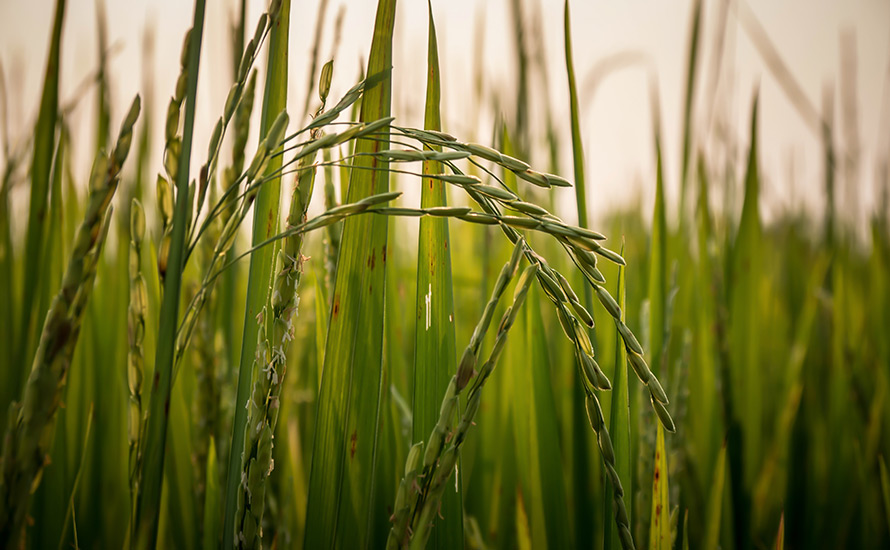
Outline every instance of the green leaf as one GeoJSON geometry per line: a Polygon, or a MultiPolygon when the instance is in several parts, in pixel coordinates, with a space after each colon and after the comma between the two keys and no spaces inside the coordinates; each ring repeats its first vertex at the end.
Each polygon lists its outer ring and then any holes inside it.
{"type": "Polygon", "coordinates": [[[518,471],[521,488],[522,503],[527,515],[532,548],[568,548],[573,546],[568,526],[568,509],[566,502],[559,429],[551,384],[547,340],[541,313],[540,300],[542,296],[537,286],[531,289],[517,329],[524,332],[523,340],[513,340],[515,354],[509,368],[513,382],[511,398],[513,413],[518,471]]]}
{"type": "Polygon", "coordinates": [[[661,423],[657,423],[657,437],[652,488],[652,507],[650,517],[650,550],[670,550],[672,541],[669,500],[668,471],[664,434],[664,429],[661,423]]]}
{"type": "Polygon", "coordinates": [[[702,548],[718,548],[721,523],[722,505],[724,498],[725,468],[726,460],[726,445],[724,444],[721,448],[718,456],[710,489],[704,535],[702,548]]]}
{"type": "Polygon", "coordinates": [[[745,195],[740,224],[730,256],[729,275],[729,379],[724,381],[724,400],[730,410],[728,417],[728,447],[734,528],[735,535],[744,542],[750,534],[750,498],[749,489],[755,474],[759,469],[761,458],[760,448],[763,430],[762,397],[764,389],[761,381],[760,344],[758,328],[764,321],[759,305],[759,287],[762,276],[761,265],[761,229],[758,206],[759,186],[757,147],[757,96],[752,103],[751,127],[751,139],[745,183],[745,195]]]}
{"type": "Polygon", "coordinates": [[[185,256],[186,227],[189,216],[189,167],[193,136],[200,54],[203,35],[205,0],[196,0],[187,66],[188,73],[184,125],[180,161],[176,180],[177,198],[174,217],[171,244],[162,302],[153,382],[150,386],[151,394],[148,419],[145,429],[146,434],[143,469],[141,476],[142,483],[137,500],[137,545],[141,548],[152,548],[156,546],[167,438],[168,415],[172,388],[172,374],[180,297],[185,256]]]}
{"type": "Polygon", "coordinates": [[[219,547],[219,529],[221,505],[222,501],[220,490],[217,456],[215,442],[211,435],[209,442],[206,470],[203,528],[203,550],[213,550],[219,547]]]}
{"type": "MultiPolygon", "coordinates": [[[[381,388],[385,276],[387,257],[387,218],[378,216],[356,216],[345,219],[327,338],[310,477],[304,547],[309,548],[331,547],[364,548],[371,544],[369,537],[372,516],[381,388]]],[[[387,163],[370,154],[389,148],[388,129],[382,129],[378,139],[361,139],[357,142],[355,167],[351,171],[346,203],[389,190],[387,163]]],[[[367,74],[374,75],[390,69],[392,61],[392,41],[395,18],[395,0],[379,0],[367,74]]],[[[391,111],[391,78],[387,76],[363,94],[360,121],[368,122],[389,116],[391,111]]]]}
{"type": "Polygon", "coordinates": [[[667,235],[660,128],[660,121],[654,120],[655,132],[656,179],[655,200],[649,250],[649,275],[648,286],[650,367],[657,378],[665,376],[665,350],[667,326],[666,313],[666,299],[667,276],[666,267],[667,245],[666,241],[667,235]]]}
{"type": "Polygon", "coordinates": [[[48,278],[40,276],[45,273],[43,262],[45,232],[48,226],[47,212],[50,187],[50,173],[53,162],[59,98],[60,48],[66,1],[57,0],[38,118],[34,131],[34,143],[30,169],[31,183],[28,218],[24,251],[24,265],[21,319],[19,330],[23,331],[15,340],[18,352],[12,366],[12,384],[5,385],[9,400],[5,400],[0,418],[5,418],[5,403],[18,396],[23,384],[43,318],[43,310],[31,306],[41,289],[49,286],[48,278]]]}
{"type": "MultiPolygon", "coordinates": [[[[592,467],[586,443],[582,443],[589,432],[584,392],[580,383],[571,384],[572,414],[571,418],[573,439],[571,463],[571,476],[575,485],[574,505],[576,540],[581,541],[593,540],[594,524],[588,517],[589,512],[595,505],[590,491],[591,477],[595,479],[596,466],[592,467]]],[[[569,0],[566,0],[564,14],[564,46],[569,95],[575,195],[578,223],[581,228],[589,228],[587,208],[583,145],[580,128],[580,113],[573,59],[569,0]]],[[[593,301],[592,290],[585,280],[583,287],[583,305],[589,311],[593,312],[593,301]]],[[[595,352],[597,345],[596,330],[591,328],[590,338],[595,352]]]]}
{"type": "MultiPolygon", "coordinates": [[[[457,367],[455,336],[451,257],[448,218],[426,216],[420,219],[417,264],[417,287],[414,368],[413,413],[412,442],[425,441],[438,421],[441,400],[457,367]]],[[[457,491],[445,490],[442,501],[441,519],[432,532],[429,548],[449,549],[462,547],[463,539],[463,526],[462,495],[459,482],[457,491]]],[[[436,32],[431,3],[429,12],[427,86],[424,128],[441,132],[440,101],[440,75],[436,32]]],[[[447,205],[445,183],[438,179],[422,178],[421,208],[447,205]]],[[[427,161],[423,163],[423,174],[442,174],[445,170],[441,162],[427,161]]]]}
{"type": "Polygon", "coordinates": [[[685,97],[683,119],[683,143],[681,175],[680,214],[680,225],[685,227],[687,197],[689,182],[689,176],[692,148],[692,116],[697,64],[699,58],[698,51],[701,22],[702,4],[701,0],[695,0],[692,9],[692,15],[691,30],[687,63],[685,97]]]}
{"type": "MultiPolygon", "coordinates": [[[[631,485],[633,479],[630,422],[630,408],[626,348],[620,335],[616,330],[615,339],[615,369],[612,376],[611,405],[608,430],[610,434],[615,456],[615,466],[619,479],[625,484],[623,498],[630,525],[633,525],[631,495],[635,494],[631,485]]],[[[613,511],[613,489],[607,475],[606,486],[603,496],[605,513],[606,548],[620,548],[622,543],[612,517],[613,511]]],[[[618,266],[617,288],[616,295],[621,311],[621,320],[626,321],[626,267],[618,266]]],[[[620,253],[624,254],[623,244],[620,253]]]]}

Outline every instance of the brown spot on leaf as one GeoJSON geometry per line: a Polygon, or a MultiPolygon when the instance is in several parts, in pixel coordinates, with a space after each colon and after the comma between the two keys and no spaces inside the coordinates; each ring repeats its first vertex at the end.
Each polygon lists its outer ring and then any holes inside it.
{"type": "Polygon", "coordinates": [[[446,249],[448,248],[448,244],[447,240],[444,240],[444,248],[446,249]]]}
{"type": "Polygon", "coordinates": [[[153,387],[156,391],[157,387],[158,389],[160,374],[157,370],[154,374],[153,381],[153,387]]]}
{"type": "Polygon", "coordinates": [[[385,244],[382,248],[382,260],[385,265],[387,254],[387,248],[385,244]]]}
{"type": "Polygon", "coordinates": [[[339,295],[336,295],[334,300],[332,314],[332,318],[336,318],[338,316],[339,312],[340,304],[340,300],[339,295]]]}
{"type": "Polygon", "coordinates": [[[356,450],[357,436],[357,432],[355,431],[354,430],[350,438],[350,459],[354,458],[356,450]]]}

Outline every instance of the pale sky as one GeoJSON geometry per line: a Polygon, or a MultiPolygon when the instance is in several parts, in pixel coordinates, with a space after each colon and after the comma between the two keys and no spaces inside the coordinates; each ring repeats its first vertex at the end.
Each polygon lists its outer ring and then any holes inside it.
{"type": "MultiPolygon", "coordinates": [[[[890,3],[886,0],[749,0],[747,5],[758,18],[811,103],[821,111],[823,88],[833,82],[838,139],[842,136],[839,91],[841,36],[850,31],[856,54],[856,121],[861,148],[860,213],[874,209],[875,162],[888,151],[888,121],[880,121],[890,67],[890,3]]],[[[648,55],[657,74],[669,198],[675,198],[679,184],[682,108],[692,1],[618,1],[574,0],[571,5],[576,74],[581,88],[596,63],[615,53],[632,50],[648,55]]],[[[724,66],[732,79],[723,81],[721,100],[739,146],[746,147],[750,98],[759,84],[762,169],[765,175],[763,208],[766,214],[802,207],[821,210],[822,155],[818,139],[794,109],[732,13],[728,17],[724,66]]],[[[505,114],[512,116],[515,91],[514,51],[508,0],[433,0],[442,66],[444,129],[466,140],[489,141],[494,117],[489,100],[494,94],[503,99],[505,114]],[[473,68],[479,60],[484,63],[486,98],[481,113],[474,95],[473,68]],[[484,29],[483,44],[478,43],[476,27],[484,29]]],[[[582,125],[593,216],[640,198],[648,209],[654,186],[651,119],[645,70],[632,66],[606,77],[593,96],[581,89],[582,125]]],[[[156,131],[154,163],[160,170],[161,120],[177,74],[182,35],[192,21],[192,2],[181,0],[106,0],[111,44],[119,46],[111,62],[114,126],[142,83],[142,38],[147,26],[156,28],[154,71],[156,131]]],[[[51,0],[0,0],[0,57],[9,91],[9,123],[13,136],[26,135],[37,111],[54,4],[51,0]]],[[[563,1],[524,0],[525,15],[542,31],[547,77],[534,72],[530,100],[538,137],[548,99],[562,139],[562,173],[571,177],[567,89],[563,48],[563,1]]],[[[398,9],[394,66],[394,114],[402,124],[422,125],[426,57],[427,1],[400,1],[398,9]]],[[[204,155],[210,130],[222,109],[231,78],[228,24],[235,0],[208,1],[196,127],[196,155],[204,155]]],[[[371,0],[330,0],[322,49],[323,60],[330,56],[333,22],[341,5],[345,7],[343,41],[335,55],[334,100],[353,84],[369,47],[376,3],[371,0]]],[[[68,0],[63,39],[62,99],[67,100],[96,63],[95,0],[68,0]]],[[[295,0],[292,10],[290,99],[291,129],[301,114],[318,3],[295,0]]],[[[696,125],[702,129],[720,1],[705,1],[696,125]]],[[[89,95],[71,120],[83,143],[92,143],[93,95],[89,95]]],[[[253,0],[248,9],[248,36],[252,31],[264,2],[253,0]]],[[[546,151],[541,146],[531,151],[531,164],[546,170],[546,151]]],[[[88,173],[90,146],[79,147],[79,174],[88,173]]]]}

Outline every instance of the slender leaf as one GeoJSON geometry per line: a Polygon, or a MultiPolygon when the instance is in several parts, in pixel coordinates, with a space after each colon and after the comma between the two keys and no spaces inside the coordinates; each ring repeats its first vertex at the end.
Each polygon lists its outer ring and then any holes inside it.
{"type": "Polygon", "coordinates": [[[657,427],[657,436],[652,488],[652,506],[650,518],[650,550],[669,550],[672,546],[671,523],[669,516],[670,512],[668,478],[668,468],[663,426],[658,422],[657,427]]]}
{"type": "MultiPolygon", "coordinates": [[[[31,184],[24,254],[25,258],[21,312],[22,318],[18,329],[23,331],[15,341],[18,351],[13,365],[12,382],[6,389],[10,399],[18,396],[27,371],[42,319],[42,310],[31,307],[38,292],[38,285],[45,285],[49,282],[41,276],[45,234],[48,223],[47,216],[51,168],[53,164],[59,103],[60,44],[67,0],[57,0],[48,54],[38,118],[34,133],[34,149],[31,160],[31,184]]],[[[5,409],[0,417],[6,414],[5,409]]]]}
{"type": "Polygon", "coordinates": [[[724,497],[725,467],[726,463],[726,445],[724,444],[719,452],[714,472],[714,476],[710,486],[708,505],[703,542],[703,548],[717,548],[719,543],[722,508],[724,497]]]}
{"type": "MultiPolygon", "coordinates": [[[[308,495],[305,548],[337,547],[362,548],[370,546],[370,526],[373,515],[374,478],[380,415],[385,275],[387,258],[387,219],[375,216],[349,217],[344,224],[325,353],[308,495]]],[[[380,132],[380,139],[361,139],[356,144],[356,167],[351,171],[346,203],[389,190],[388,173],[364,168],[386,168],[388,163],[367,154],[386,149],[388,145],[388,128],[380,132]]],[[[396,0],[379,0],[367,74],[372,75],[388,70],[392,61],[392,45],[396,0]]],[[[371,121],[390,116],[391,107],[391,78],[387,76],[366,91],[362,100],[360,121],[371,121]]]]}
{"type": "MultiPolygon", "coordinates": [[[[417,263],[417,285],[414,372],[414,386],[412,442],[425,441],[438,421],[441,400],[457,367],[449,227],[447,218],[425,216],[420,221],[417,263]]],[[[446,490],[443,496],[441,515],[445,518],[438,522],[432,533],[429,548],[449,549],[461,547],[463,540],[463,515],[459,482],[456,491],[446,490]]],[[[424,129],[441,131],[440,102],[440,75],[436,32],[431,3],[429,3],[429,16],[426,102],[424,129]]],[[[421,184],[421,208],[447,205],[444,181],[424,177],[421,184]]],[[[441,162],[425,161],[423,167],[423,174],[439,174],[445,172],[441,162]]]]}
{"type": "Polygon", "coordinates": [[[177,195],[167,272],[164,282],[163,302],[161,308],[154,376],[150,388],[151,394],[146,434],[143,469],[141,476],[142,483],[137,500],[137,545],[142,548],[151,548],[156,546],[167,438],[168,417],[171,397],[173,364],[181,287],[185,253],[186,227],[190,212],[189,189],[189,166],[192,146],[200,55],[203,36],[205,0],[196,0],[187,65],[187,85],[184,128],[176,183],[177,195]]]}
{"type": "MultiPolygon", "coordinates": [[[[625,484],[623,498],[629,521],[631,525],[633,520],[630,496],[634,494],[632,483],[633,478],[630,421],[630,403],[628,389],[628,375],[626,350],[622,339],[616,330],[615,369],[612,376],[611,409],[609,417],[609,431],[615,455],[615,467],[619,478],[625,484]]],[[[621,542],[612,517],[613,509],[613,490],[609,481],[603,496],[606,511],[604,524],[607,535],[605,548],[621,548],[621,542]]],[[[619,266],[618,271],[616,296],[621,310],[621,320],[626,321],[626,272],[624,266],[619,266]]],[[[620,252],[624,255],[624,245],[620,252]]]]}

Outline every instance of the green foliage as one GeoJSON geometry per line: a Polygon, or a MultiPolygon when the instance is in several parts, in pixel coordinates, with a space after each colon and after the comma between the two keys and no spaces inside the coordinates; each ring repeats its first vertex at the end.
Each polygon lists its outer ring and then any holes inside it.
{"type": "MultiPolygon", "coordinates": [[[[0,196],[0,301],[0,407],[6,420],[0,480],[0,548],[234,548],[674,548],[862,548],[890,546],[890,485],[885,461],[890,452],[890,339],[890,239],[886,214],[874,214],[867,239],[855,236],[831,203],[825,229],[810,215],[781,211],[767,219],[766,167],[758,158],[758,99],[740,136],[713,137],[700,129],[695,81],[707,52],[703,1],[692,5],[681,154],[676,165],[655,121],[653,209],[610,210],[592,231],[586,213],[598,190],[585,184],[583,121],[573,63],[569,2],[564,13],[568,114],[563,137],[551,119],[546,144],[535,136],[537,61],[520,2],[512,3],[523,96],[515,121],[497,120],[484,144],[448,134],[445,100],[433,13],[430,5],[424,129],[403,126],[406,108],[391,93],[404,73],[393,65],[393,48],[400,47],[395,0],[380,0],[366,73],[332,108],[324,103],[339,87],[332,63],[320,64],[321,14],[311,57],[288,60],[291,2],[271,1],[251,37],[243,2],[233,30],[233,82],[207,144],[193,144],[195,117],[202,109],[197,80],[202,41],[204,1],[198,0],[160,144],[136,124],[138,103],[128,112],[113,151],[99,154],[90,178],[74,178],[71,118],[58,105],[59,54],[65,1],[57,4],[37,124],[27,148],[5,150],[0,196]],[[294,65],[318,78],[321,107],[305,120],[289,119],[284,107],[294,65]],[[164,151],[157,190],[144,188],[151,150],[164,151]],[[746,163],[713,151],[716,139],[745,143],[746,163]],[[669,166],[681,168],[679,207],[670,200],[669,166]],[[134,135],[140,135],[135,172],[121,169],[134,135]],[[555,152],[572,137],[572,166],[560,166],[555,152]],[[252,137],[253,95],[258,87],[264,99],[252,137]],[[529,166],[546,155],[551,173],[574,173],[574,181],[529,166]],[[22,180],[31,206],[18,213],[22,180]],[[282,190],[290,208],[284,221],[277,207],[282,190]],[[564,213],[560,192],[575,195],[564,213]],[[265,72],[253,68],[267,54],[265,72]]],[[[107,147],[113,68],[100,46],[95,150],[107,147]]],[[[848,184],[834,175],[834,144],[826,143],[827,188],[848,184]]],[[[464,94],[468,114],[488,99],[464,94]]]]}

